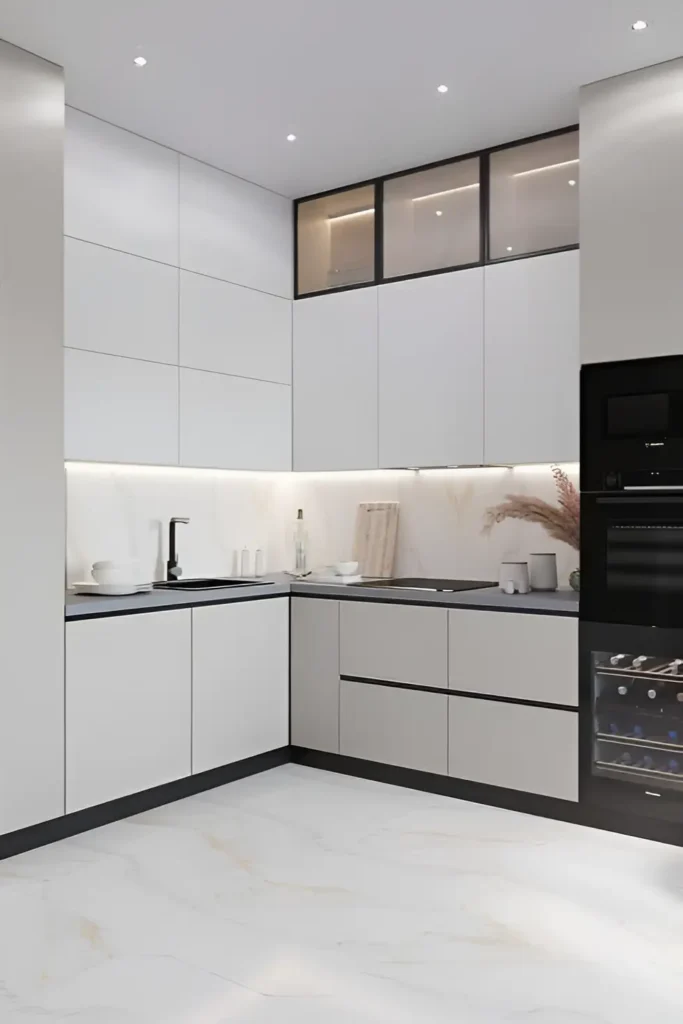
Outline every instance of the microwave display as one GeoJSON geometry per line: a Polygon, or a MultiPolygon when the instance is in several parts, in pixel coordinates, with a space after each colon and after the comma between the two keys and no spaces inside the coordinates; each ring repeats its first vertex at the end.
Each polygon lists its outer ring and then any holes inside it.
{"type": "Polygon", "coordinates": [[[669,437],[683,437],[683,392],[660,392],[656,393],[609,395],[605,401],[604,434],[608,440],[627,439],[661,439],[669,437]]]}

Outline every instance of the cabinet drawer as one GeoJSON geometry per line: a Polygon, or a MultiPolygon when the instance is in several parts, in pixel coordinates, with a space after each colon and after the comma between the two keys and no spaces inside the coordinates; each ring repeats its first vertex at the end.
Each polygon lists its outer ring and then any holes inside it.
{"type": "Polygon", "coordinates": [[[340,686],[340,754],[376,762],[447,775],[448,719],[448,696],[394,687],[342,680],[340,686]]]}
{"type": "Polygon", "coordinates": [[[449,610],[449,688],[457,690],[555,704],[576,706],[578,702],[578,621],[569,617],[466,610],[449,610]]]}
{"type": "Polygon", "coordinates": [[[340,675],[400,682],[414,685],[447,688],[448,634],[446,609],[390,604],[372,604],[364,602],[343,602],[340,611],[340,675]]]}
{"type": "Polygon", "coordinates": [[[575,712],[541,708],[463,697],[450,696],[449,701],[449,775],[466,780],[574,801],[578,801],[578,716],[575,712]]]}

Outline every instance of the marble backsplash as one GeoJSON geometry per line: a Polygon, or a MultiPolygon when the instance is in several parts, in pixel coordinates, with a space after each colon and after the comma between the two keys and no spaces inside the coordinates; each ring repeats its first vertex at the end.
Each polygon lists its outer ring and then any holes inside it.
{"type": "MultiPolygon", "coordinates": [[[[550,539],[538,525],[517,521],[498,524],[490,534],[481,533],[486,509],[511,493],[531,494],[554,502],[554,483],[548,466],[498,468],[298,474],[230,472],[71,463],[67,465],[67,583],[89,578],[89,567],[95,559],[134,559],[140,579],[163,578],[166,550],[167,521],[172,516],[189,516],[191,524],[177,528],[180,562],[186,576],[236,574],[236,553],[244,547],[264,549],[268,572],[290,568],[293,560],[291,539],[296,508],[303,507],[309,534],[309,564],[319,566],[350,557],[358,502],[396,500],[401,503],[396,574],[497,579],[500,560],[526,558],[531,551],[556,551],[561,585],[578,563],[578,554],[565,545],[550,539]]],[[[564,467],[578,486],[578,465],[564,467]]]]}

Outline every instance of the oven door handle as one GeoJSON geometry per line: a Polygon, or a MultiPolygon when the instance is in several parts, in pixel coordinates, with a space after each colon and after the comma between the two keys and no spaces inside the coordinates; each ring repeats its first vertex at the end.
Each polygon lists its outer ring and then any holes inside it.
{"type": "MultiPolygon", "coordinates": [[[[649,494],[632,494],[637,489],[633,488],[628,496],[603,496],[596,499],[596,505],[616,505],[616,506],[628,504],[635,505],[679,505],[683,504],[683,487],[680,495],[664,494],[651,495],[649,494]]],[[[665,488],[670,492],[673,488],[665,488]]],[[[649,492],[653,488],[647,488],[649,492]]]]}

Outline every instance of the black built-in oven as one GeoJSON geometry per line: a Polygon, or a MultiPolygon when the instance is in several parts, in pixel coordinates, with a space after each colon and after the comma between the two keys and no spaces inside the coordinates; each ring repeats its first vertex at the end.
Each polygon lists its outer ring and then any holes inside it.
{"type": "Polygon", "coordinates": [[[581,800],[605,810],[645,814],[683,823],[683,356],[584,366],[581,377],[581,565],[580,648],[581,800]]]}

